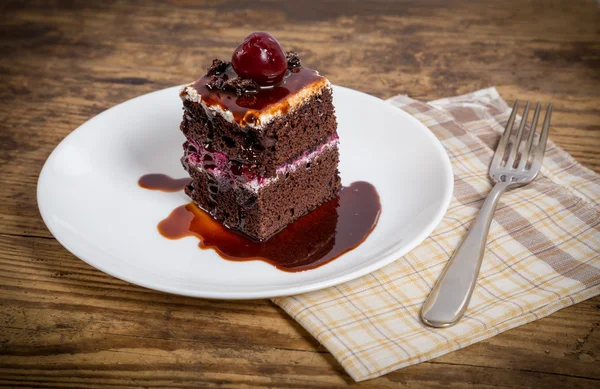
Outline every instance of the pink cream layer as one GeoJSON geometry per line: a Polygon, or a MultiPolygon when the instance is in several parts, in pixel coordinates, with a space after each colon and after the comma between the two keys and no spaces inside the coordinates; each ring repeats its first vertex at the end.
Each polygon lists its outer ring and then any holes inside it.
{"type": "Polygon", "coordinates": [[[314,160],[325,151],[333,147],[338,147],[339,138],[336,132],[314,149],[305,151],[302,155],[293,161],[281,164],[276,170],[276,175],[269,177],[263,177],[248,169],[246,165],[231,162],[225,153],[212,151],[208,150],[194,141],[189,139],[183,144],[184,150],[184,154],[182,161],[187,170],[194,169],[208,171],[218,179],[230,181],[231,183],[236,182],[257,191],[263,187],[270,184],[286,174],[292,172],[301,167],[308,168],[310,162],[314,160]]]}

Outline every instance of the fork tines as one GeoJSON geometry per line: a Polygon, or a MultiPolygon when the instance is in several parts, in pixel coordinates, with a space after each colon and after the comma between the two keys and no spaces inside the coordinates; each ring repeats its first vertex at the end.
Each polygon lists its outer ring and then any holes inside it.
{"type": "Polygon", "coordinates": [[[540,169],[547,141],[552,110],[552,106],[549,102],[547,109],[542,129],[534,146],[534,140],[541,107],[541,103],[537,102],[530,127],[527,123],[530,105],[530,101],[527,101],[518,128],[515,136],[513,128],[519,105],[518,98],[515,102],[505,130],[497,148],[491,166],[501,167],[507,169],[518,171],[535,171],[540,169]],[[523,136],[527,132],[527,139],[523,142],[523,136]]]}

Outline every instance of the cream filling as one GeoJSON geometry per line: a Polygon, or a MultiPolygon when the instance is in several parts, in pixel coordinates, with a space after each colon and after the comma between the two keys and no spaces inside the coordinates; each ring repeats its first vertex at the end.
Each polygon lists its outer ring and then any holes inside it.
{"type": "MultiPolygon", "coordinates": [[[[240,186],[243,186],[257,193],[260,189],[277,181],[283,177],[288,173],[291,173],[313,161],[320,155],[331,148],[338,148],[339,142],[339,138],[333,135],[329,141],[321,145],[311,152],[304,154],[300,157],[292,162],[283,164],[278,167],[274,176],[266,178],[262,177],[255,177],[251,180],[245,183],[239,183],[240,186]]],[[[206,172],[213,175],[217,178],[228,179],[227,173],[220,169],[214,169],[208,170],[203,168],[201,164],[191,163],[189,165],[199,171],[206,172]]]]}

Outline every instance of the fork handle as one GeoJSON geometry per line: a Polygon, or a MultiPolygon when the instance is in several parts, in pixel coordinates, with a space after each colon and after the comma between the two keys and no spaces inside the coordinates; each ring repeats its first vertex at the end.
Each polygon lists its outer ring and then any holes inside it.
{"type": "Polygon", "coordinates": [[[467,308],[477,280],[483,257],[490,225],[500,196],[512,185],[506,182],[498,182],[493,188],[486,199],[471,228],[452,256],[424,304],[421,311],[421,319],[427,325],[435,327],[445,327],[454,325],[460,320],[467,308]]]}

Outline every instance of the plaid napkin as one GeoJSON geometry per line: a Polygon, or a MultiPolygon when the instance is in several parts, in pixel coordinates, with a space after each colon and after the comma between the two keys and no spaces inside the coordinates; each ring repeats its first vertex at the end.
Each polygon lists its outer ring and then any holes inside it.
{"type": "Polygon", "coordinates": [[[450,156],[455,176],[453,199],[443,221],[422,244],[390,265],[363,277],[335,287],[296,296],[278,298],[273,300],[324,345],[356,381],[374,378],[403,367],[431,359],[548,315],[560,309],[600,294],[600,176],[580,165],[566,152],[549,142],[542,170],[536,181],[524,187],[510,191],[502,196],[491,227],[481,273],[466,315],[458,324],[449,328],[435,329],[424,326],[419,319],[420,308],[446,263],[470,226],[492,185],[487,173],[493,153],[511,110],[493,87],[461,96],[424,103],[400,95],[388,101],[418,118],[439,138],[450,156]]]}

